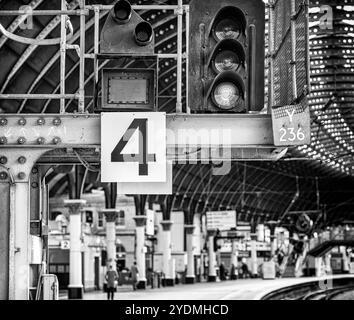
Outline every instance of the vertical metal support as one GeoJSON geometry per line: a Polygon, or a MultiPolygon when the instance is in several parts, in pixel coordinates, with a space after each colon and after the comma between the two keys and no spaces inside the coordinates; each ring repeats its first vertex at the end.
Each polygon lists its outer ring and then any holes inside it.
{"type": "Polygon", "coordinates": [[[248,106],[248,110],[253,110],[254,107],[255,109],[256,101],[256,76],[257,78],[256,69],[256,44],[257,46],[256,37],[257,37],[256,30],[256,26],[252,23],[249,28],[249,33],[250,39],[249,43],[250,53],[250,76],[249,87],[248,106]]]}
{"type": "MultiPolygon", "coordinates": [[[[66,58],[66,44],[67,40],[66,33],[66,22],[68,17],[65,15],[61,15],[61,32],[60,53],[60,95],[64,95],[66,90],[65,90],[66,58]]],[[[61,98],[60,101],[60,113],[65,113],[65,98],[61,98]]],[[[66,1],[67,0],[61,0],[61,10],[63,11],[67,10],[66,1]]]]}
{"type": "Polygon", "coordinates": [[[189,57],[190,43],[189,39],[190,33],[190,15],[189,6],[185,6],[186,17],[185,21],[186,21],[186,66],[186,113],[190,115],[191,111],[189,105],[189,57]]]}
{"type": "Polygon", "coordinates": [[[214,238],[216,235],[216,231],[214,230],[208,230],[208,256],[209,260],[208,271],[208,282],[216,282],[217,275],[215,266],[216,262],[216,255],[214,249],[214,238]]]}
{"type": "Polygon", "coordinates": [[[178,23],[177,24],[177,96],[176,109],[176,113],[182,113],[182,52],[183,46],[182,48],[183,34],[183,0],[178,0],[177,19],[178,23]]]}
{"type": "Polygon", "coordinates": [[[297,91],[297,87],[296,66],[296,0],[291,0],[291,43],[292,59],[291,63],[292,71],[292,82],[293,100],[297,99],[298,96],[297,91]]]}
{"type": "Polygon", "coordinates": [[[274,104],[274,6],[273,1],[270,1],[269,6],[269,20],[268,27],[269,25],[268,38],[269,43],[268,48],[269,61],[268,80],[268,113],[271,113],[271,109],[274,104]]]}
{"type": "Polygon", "coordinates": [[[10,213],[9,222],[9,294],[8,296],[9,300],[15,300],[15,294],[16,290],[15,281],[15,250],[13,250],[15,247],[15,199],[15,186],[14,182],[11,182],[10,187],[10,204],[9,208],[10,210],[9,215],[10,213]]]}
{"type": "Polygon", "coordinates": [[[186,282],[187,284],[191,284],[195,282],[195,277],[194,258],[193,245],[193,241],[195,226],[193,225],[185,225],[186,240],[187,262],[186,282]]]}
{"type": "Polygon", "coordinates": [[[31,251],[30,222],[30,211],[31,195],[30,177],[33,166],[40,156],[50,150],[46,149],[34,148],[2,148],[2,153],[8,160],[7,167],[0,167],[2,170],[5,169],[9,180],[1,182],[1,191],[5,194],[1,199],[2,211],[1,209],[0,214],[6,214],[6,220],[2,217],[1,221],[8,221],[8,229],[3,226],[2,232],[8,232],[8,242],[4,241],[0,241],[0,249],[1,257],[6,257],[6,261],[3,261],[3,265],[8,265],[8,269],[3,267],[1,268],[0,281],[0,292],[1,296],[7,295],[6,299],[15,300],[29,300],[29,290],[32,283],[30,275],[31,251]],[[25,163],[21,163],[17,160],[21,157],[27,160],[25,163]],[[7,284],[8,290],[3,290],[7,284]],[[10,185],[3,187],[6,182],[10,185]],[[8,254],[3,254],[7,250],[8,254]]]}
{"type": "Polygon", "coordinates": [[[85,51],[86,53],[85,46],[85,31],[86,33],[85,26],[86,28],[85,21],[85,15],[84,11],[85,7],[85,0],[80,0],[80,7],[81,11],[80,16],[80,66],[79,87],[79,97],[78,112],[82,114],[85,110],[85,51]]]}
{"type": "Polygon", "coordinates": [[[136,228],[136,244],[135,248],[136,248],[135,256],[137,265],[139,272],[139,277],[137,287],[139,289],[145,289],[146,287],[147,281],[146,277],[145,258],[145,228],[147,219],[146,216],[136,216],[132,218],[135,220],[136,228]]]}
{"type": "Polygon", "coordinates": [[[317,202],[316,200],[317,206],[317,210],[320,210],[320,195],[319,184],[318,177],[316,177],[316,196],[317,202]]]}
{"type": "Polygon", "coordinates": [[[305,38],[306,36],[305,43],[307,44],[306,53],[306,60],[307,84],[307,95],[311,94],[311,72],[310,68],[311,64],[310,57],[310,31],[309,20],[310,22],[309,13],[309,7],[310,5],[309,0],[306,0],[304,1],[305,5],[305,9],[304,7],[306,17],[305,21],[306,25],[306,29],[305,38]]]}
{"type": "Polygon", "coordinates": [[[97,85],[99,79],[98,66],[98,62],[97,55],[99,52],[99,31],[100,15],[100,11],[99,6],[94,6],[94,56],[95,54],[94,60],[94,64],[95,84],[94,84],[96,87],[96,83],[97,85]]]}
{"type": "Polygon", "coordinates": [[[69,208],[70,216],[70,277],[68,289],[68,299],[83,299],[82,266],[81,244],[82,246],[81,239],[81,212],[82,208],[86,205],[86,200],[77,199],[69,200],[65,199],[64,202],[65,207],[69,208]]]}
{"type": "Polygon", "coordinates": [[[168,220],[162,220],[161,223],[163,230],[162,234],[163,238],[163,272],[165,276],[165,281],[164,285],[167,286],[173,286],[174,284],[174,276],[173,263],[171,253],[171,229],[173,222],[168,220]]]}

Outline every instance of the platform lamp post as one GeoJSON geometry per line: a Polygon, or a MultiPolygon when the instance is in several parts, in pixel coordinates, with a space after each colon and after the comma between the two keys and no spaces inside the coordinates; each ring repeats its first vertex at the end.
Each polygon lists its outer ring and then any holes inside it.
{"type": "Polygon", "coordinates": [[[68,289],[68,299],[83,299],[82,267],[81,242],[81,214],[83,206],[86,204],[86,200],[78,199],[68,200],[64,200],[64,205],[69,209],[70,215],[70,277],[68,289]]]}

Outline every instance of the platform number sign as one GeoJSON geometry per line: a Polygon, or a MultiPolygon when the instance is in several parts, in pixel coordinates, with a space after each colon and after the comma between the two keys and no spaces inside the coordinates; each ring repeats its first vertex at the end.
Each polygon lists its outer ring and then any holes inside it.
{"type": "Polygon", "coordinates": [[[288,105],[290,106],[272,107],[272,122],[273,126],[274,146],[293,146],[310,144],[311,139],[310,122],[310,114],[309,107],[304,105],[288,105]]]}
{"type": "Polygon", "coordinates": [[[101,113],[101,182],[166,182],[166,114],[154,112],[148,113],[117,112],[115,113],[101,113]]]}

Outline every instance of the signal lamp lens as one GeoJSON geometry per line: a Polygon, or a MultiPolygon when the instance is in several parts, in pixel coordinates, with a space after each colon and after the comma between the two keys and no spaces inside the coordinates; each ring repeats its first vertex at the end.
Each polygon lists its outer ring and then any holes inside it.
{"type": "Polygon", "coordinates": [[[114,9],[114,17],[117,22],[121,23],[125,23],[129,21],[131,16],[132,11],[131,6],[129,2],[125,0],[120,0],[115,4],[114,9]]]}
{"type": "Polygon", "coordinates": [[[241,93],[239,89],[234,83],[230,82],[223,82],[216,86],[215,90],[214,91],[214,99],[216,103],[220,108],[225,109],[229,109],[234,108],[239,100],[242,99],[241,93]]]}
{"type": "Polygon", "coordinates": [[[144,21],[140,23],[139,23],[136,28],[135,31],[135,39],[138,45],[143,46],[148,45],[152,40],[153,34],[153,30],[151,24],[145,21],[144,21]]]}
{"type": "Polygon", "coordinates": [[[237,54],[234,52],[230,50],[224,50],[216,54],[214,62],[214,65],[217,72],[221,72],[231,70],[231,71],[235,71],[240,67],[241,63],[239,58],[237,54]]]}
{"type": "Polygon", "coordinates": [[[215,35],[217,39],[217,40],[230,39],[238,39],[241,34],[243,29],[241,24],[237,21],[234,20],[230,18],[226,18],[226,19],[221,20],[216,24],[215,29],[215,35]]]}

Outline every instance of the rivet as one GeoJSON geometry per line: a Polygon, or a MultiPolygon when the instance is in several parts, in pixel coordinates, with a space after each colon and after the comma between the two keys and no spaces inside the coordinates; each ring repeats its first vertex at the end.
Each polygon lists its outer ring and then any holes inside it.
{"type": "Polygon", "coordinates": [[[20,172],[18,175],[18,177],[20,180],[24,180],[26,178],[26,174],[24,172],[20,172]]]}
{"type": "Polygon", "coordinates": [[[34,167],[33,169],[32,167],[32,174],[37,174],[38,172],[38,168],[34,167]]]}
{"type": "Polygon", "coordinates": [[[37,122],[38,125],[44,125],[45,123],[45,119],[41,117],[41,118],[38,119],[37,122]]]}
{"type": "Polygon", "coordinates": [[[18,144],[22,144],[21,145],[26,143],[26,138],[22,137],[18,138],[17,142],[18,140],[18,144]]]}
{"type": "Polygon", "coordinates": [[[7,138],[5,137],[0,137],[0,144],[2,145],[7,144],[7,138]]]}
{"type": "Polygon", "coordinates": [[[8,176],[9,175],[5,172],[0,172],[0,180],[6,180],[8,176]]]}
{"type": "Polygon", "coordinates": [[[58,117],[53,120],[53,124],[56,126],[59,126],[61,123],[61,119],[58,117]]]}
{"type": "Polygon", "coordinates": [[[33,189],[34,188],[37,189],[38,187],[38,183],[37,182],[33,182],[31,185],[33,189]]]}
{"type": "Polygon", "coordinates": [[[41,145],[45,143],[45,138],[41,137],[40,136],[37,140],[37,143],[41,145]]]}
{"type": "Polygon", "coordinates": [[[8,160],[7,157],[3,156],[1,157],[0,158],[0,162],[2,165],[6,164],[8,160]]]}
{"type": "Polygon", "coordinates": [[[54,137],[56,138],[53,138],[53,143],[55,144],[59,144],[61,141],[62,140],[58,137],[54,137]]]}
{"type": "Polygon", "coordinates": [[[6,118],[1,118],[0,121],[0,126],[6,126],[8,122],[6,118]]]}
{"type": "Polygon", "coordinates": [[[25,118],[21,118],[18,120],[18,124],[22,126],[25,126],[27,122],[25,118]]]}
{"type": "Polygon", "coordinates": [[[18,159],[18,162],[21,164],[25,164],[27,160],[26,157],[22,156],[21,155],[18,159]]]}

